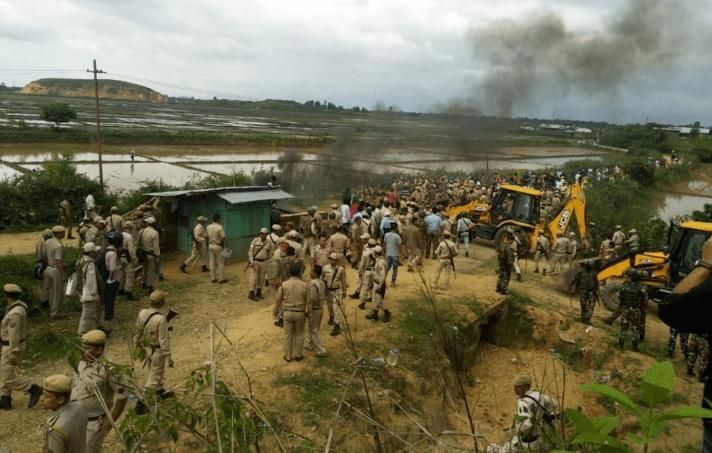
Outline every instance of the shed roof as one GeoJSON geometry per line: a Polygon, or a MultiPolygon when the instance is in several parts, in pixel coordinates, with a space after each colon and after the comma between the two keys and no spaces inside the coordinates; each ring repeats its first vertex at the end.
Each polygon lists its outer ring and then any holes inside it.
{"type": "Polygon", "coordinates": [[[206,189],[172,191],[147,193],[146,195],[163,198],[184,198],[209,194],[215,194],[229,203],[234,204],[248,203],[257,201],[274,200],[294,199],[294,196],[282,190],[278,187],[262,186],[244,186],[240,187],[226,187],[206,189]]]}

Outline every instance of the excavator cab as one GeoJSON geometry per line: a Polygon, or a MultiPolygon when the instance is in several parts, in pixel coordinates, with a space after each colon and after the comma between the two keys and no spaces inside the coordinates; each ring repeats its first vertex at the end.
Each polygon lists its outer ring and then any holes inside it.
{"type": "Polygon", "coordinates": [[[526,188],[503,185],[500,191],[493,201],[491,210],[492,224],[498,224],[506,220],[512,220],[534,225],[538,222],[539,218],[541,194],[536,191],[530,190],[522,191],[526,188]]]}
{"type": "Polygon", "coordinates": [[[694,269],[694,264],[702,255],[702,250],[704,244],[712,234],[712,224],[704,222],[685,222],[679,225],[672,225],[668,239],[669,261],[669,286],[674,286],[686,276],[694,269]]]}

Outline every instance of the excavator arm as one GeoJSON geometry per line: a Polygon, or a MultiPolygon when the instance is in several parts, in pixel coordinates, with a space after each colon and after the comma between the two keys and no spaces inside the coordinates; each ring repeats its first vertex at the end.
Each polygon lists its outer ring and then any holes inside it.
{"type": "Polygon", "coordinates": [[[585,249],[590,247],[587,235],[587,227],[585,215],[586,202],[583,188],[580,184],[576,183],[571,186],[569,196],[558,213],[554,217],[546,226],[554,243],[559,237],[565,234],[568,227],[572,219],[575,217],[579,235],[585,249]]]}

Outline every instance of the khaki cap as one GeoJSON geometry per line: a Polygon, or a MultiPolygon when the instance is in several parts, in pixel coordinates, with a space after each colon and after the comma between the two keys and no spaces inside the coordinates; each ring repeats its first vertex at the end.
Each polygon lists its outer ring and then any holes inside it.
{"type": "Polygon", "coordinates": [[[106,335],[103,331],[99,330],[92,330],[87,332],[81,337],[82,343],[94,346],[98,346],[105,345],[106,341],[106,335]]]}
{"type": "Polygon", "coordinates": [[[94,221],[95,224],[102,224],[106,225],[106,221],[102,218],[95,218],[94,221]]]}
{"type": "Polygon", "coordinates": [[[528,375],[524,374],[520,374],[515,377],[511,383],[515,386],[520,386],[527,385],[531,386],[532,382],[531,377],[528,375]]]}
{"type": "Polygon", "coordinates": [[[617,230],[619,230],[623,227],[620,225],[616,225],[615,228],[617,230]]]}
{"type": "Polygon", "coordinates": [[[9,284],[5,284],[3,288],[4,293],[13,294],[18,294],[23,293],[21,289],[18,285],[10,283],[9,284]]]}
{"type": "Polygon", "coordinates": [[[83,245],[83,252],[86,253],[96,252],[97,251],[97,247],[96,246],[93,242],[88,242],[83,245]]]}
{"type": "Polygon", "coordinates": [[[633,229],[629,230],[629,233],[637,233],[637,230],[636,229],[633,229]]]}
{"type": "Polygon", "coordinates": [[[66,231],[64,227],[60,225],[59,225],[52,227],[52,232],[55,233],[63,233],[66,231]]]}
{"type": "Polygon", "coordinates": [[[281,231],[282,228],[281,225],[277,224],[275,224],[270,228],[274,231],[281,231]]]}
{"type": "Polygon", "coordinates": [[[48,238],[52,237],[53,234],[51,229],[44,229],[42,233],[43,238],[48,238]]]}
{"type": "Polygon", "coordinates": [[[115,213],[113,212],[118,212],[119,210],[117,206],[113,206],[110,208],[110,212],[115,213]]]}
{"type": "Polygon", "coordinates": [[[337,260],[339,259],[339,255],[336,253],[332,253],[329,255],[329,259],[332,260],[337,260]]]}
{"type": "Polygon", "coordinates": [[[149,299],[151,305],[160,305],[164,303],[165,301],[166,293],[162,291],[158,290],[157,290],[155,291],[154,291],[150,294],[149,299]]]}
{"type": "Polygon", "coordinates": [[[286,237],[291,238],[295,238],[299,237],[299,233],[295,230],[291,230],[293,231],[288,232],[286,236],[286,237]]]}
{"type": "Polygon", "coordinates": [[[151,216],[152,217],[148,217],[145,221],[149,224],[155,224],[156,222],[156,221],[155,217],[151,216]]]}
{"type": "Polygon", "coordinates": [[[373,249],[373,251],[376,253],[382,253],[383,250],[382,247],[377,245],[377,247],[376,245],[373,249]]]}
{"type": "Polygon", "coordinates": [[[370,235],[369,233],[365,233],[361,235],[360,238],[361,239],[365,240],[369,240],[370,239],[370,235]]]}
{"type": "Polygon", "coordinates": [[[266,228],[261,228],[260,230],[260,234],[265,234],[265,235],[269,233],[268,229],[266,228]]]}
{"type": "Polygon", "coordinates": [[[373,247],[377,245],[377,241],[375,239],[371,238],[368,241],[368,245],[373,247]]]}
{"type": "Polygon", "coordinates": [[[134,228],[133,227],[133,222],[131,221],[125,221],[123,224],[123,228],[126,229],[134,228]]]}
{"type": "Polygon", "coordinates": [[[208,221],[207,217],[201,215],[197,217],[197,221],[200,222],[206,222],[208,221]]]}
{"type": "Polygon", "coordinates": [[[72,379],[66,375],[60,374],[57,374],[46,377],[43,381],[42,388],[47,391],[58,394],[71,392],[72,388],[72,379]]]}
{"type": "Polygon", "coordinates": [[[444,231],[443,234],[444,237],[450,237],[451,235],[452,234],[448,231],[444,231]]]}
{"type": "Polygon", "coordinates": [[[329,206],[333,209],[337,209],[339,206],[337,204],[333,203],[329,206]]]}

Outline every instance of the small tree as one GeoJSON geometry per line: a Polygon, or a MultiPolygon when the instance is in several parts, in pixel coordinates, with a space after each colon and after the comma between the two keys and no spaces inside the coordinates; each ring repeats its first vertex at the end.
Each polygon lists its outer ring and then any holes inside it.
{"type": "Polygon", "coordinates": [[[61,123],[65,123],[77,118],[77,112],[69,105],[64,103],[57,102],[48,104],[41,107],[41,118],[42,120],[55,123],[54,130],[58,130],[61,123]]]}

